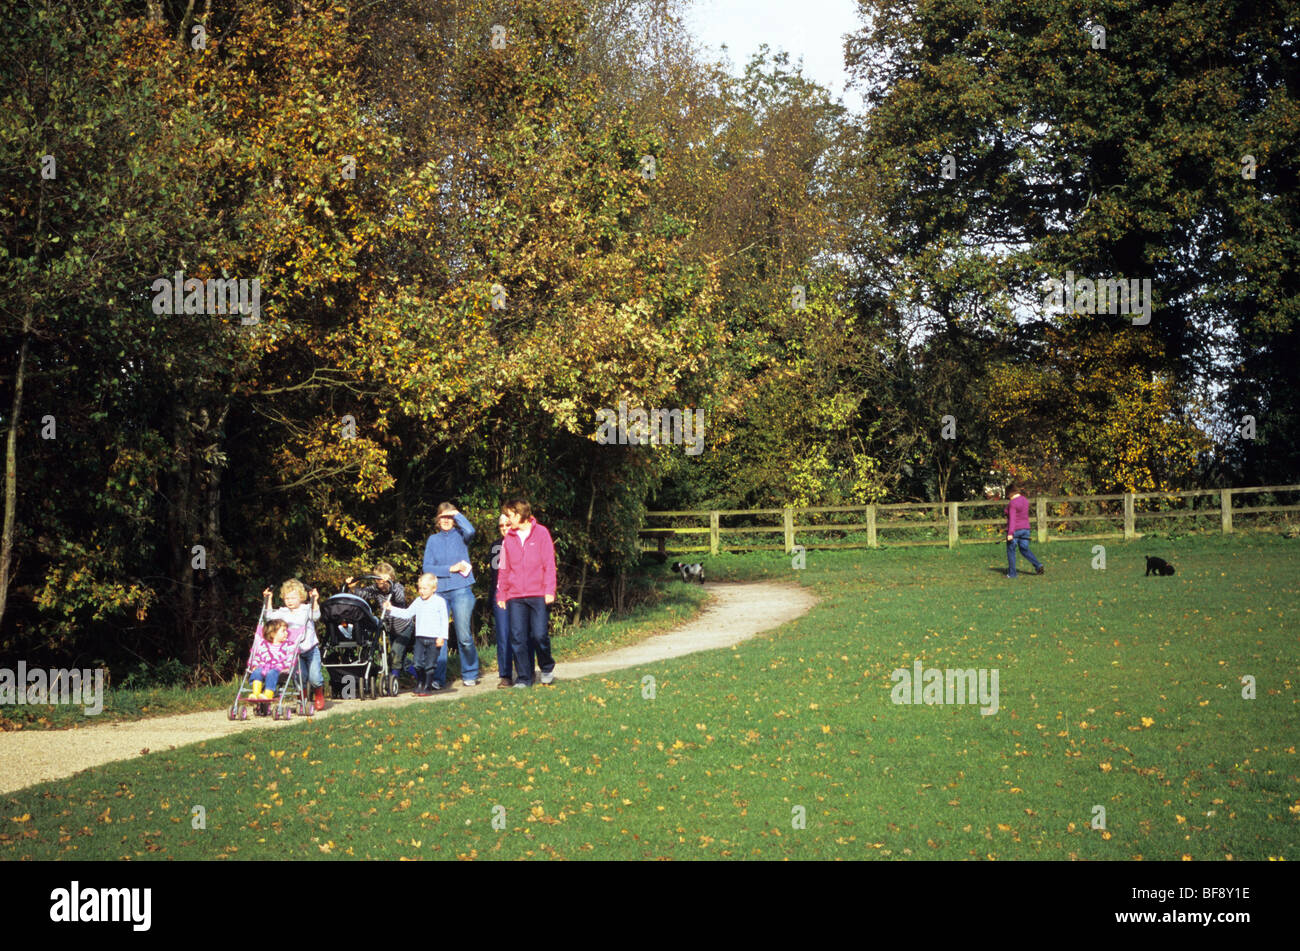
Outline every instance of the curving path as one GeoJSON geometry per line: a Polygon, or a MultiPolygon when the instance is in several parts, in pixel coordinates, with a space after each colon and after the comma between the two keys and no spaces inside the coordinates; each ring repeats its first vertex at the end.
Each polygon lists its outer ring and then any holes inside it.
{"type": "MultiPolygon", "coordinates": [[[[224,711],[206,711],[131,721],[119,721],[81,729],[54,731],[25,730],[0,733],[0,795],[35,784],[62,778],[102,764],[253,729],[291,728],[304,720],[277,721],[268,717],[232,722],[226,719],[224,711]]],[[[728,647],[802,616],[817,600],[809,591],[796,585],[763,582],[705,585],[712,597],[698,616],[665,634],[653,636],[637,644],[572,662],[557,657],[556,684],[697,652],[728,647]]],[[[495,677],[470,688],[459,685],[424,699],[410,695],[362,701],[331,702],[312,719],[413,703],[445,702],[496,690],[495,677]]]]}

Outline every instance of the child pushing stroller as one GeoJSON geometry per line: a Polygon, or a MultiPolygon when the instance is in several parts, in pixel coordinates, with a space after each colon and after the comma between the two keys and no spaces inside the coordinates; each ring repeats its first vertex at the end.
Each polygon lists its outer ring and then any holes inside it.
{"type": "Polygon", "coordinates": [[[298,656],[298,666],[305,699],[311,691],[315,711],[324,708],[324,682],[321,664],[321,655],[315,625],[320,621],[319,594],[314,587],[309,593],[301,581],[294,578],[283,583],[281,587],[282,608],[272,610],[272,588],[264,589],[264,615],[268,620],[279,619],[287,622],[290,641],[296,645],[298,656]],[[310,595],[310,607],[303,601],[310,595]]]}
{"type": "MultiPolygon", "coordinates": [[[[373,574],[358,577],[350,576],[345,580],[343,590],[358,595],[374,606],[381,606],[386,599],[396,608],[408,607],[408,600],[404,587],[397,579],[395,570],[391,564],[381,561],[375,566],[373,574]]],[[[387,633],[391,659],[389,667],[393,672],[404,672],[418,680],[417,669],[414,665],[414,620],[389,615],[384,618],[384,627],[387,633]]]]}

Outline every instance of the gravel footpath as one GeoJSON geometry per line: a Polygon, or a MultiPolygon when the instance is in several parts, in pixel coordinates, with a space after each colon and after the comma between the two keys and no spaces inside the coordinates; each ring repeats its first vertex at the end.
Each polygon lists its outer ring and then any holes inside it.
{"type": "MultiPolygon", "coordinates": [[[[48,731],[26,730],[0,733],[0,795],[42,782],[64,778],[97,765],[255,729],[291,729],[305,720],[299,716],[284,722],[262,717],[231,722],[221,710],[117,722],[73,730],[48,731]]],[[[810,609],[817,599],[806,589],[792,584],[756,583],[705,585],[711,597],[699,616],[668,633],[648,638],[641,643],[570,663],[557,657],[556,683],[708,650],[726,648],[799,617],[810,609]]],[[[496,690],[496,677],[488,677],[471,689],[460,684],[424,699],[407,693],[398,697],[359,701],[330,702],[310,719],[416,703],[445,702],[496,690]]]]}

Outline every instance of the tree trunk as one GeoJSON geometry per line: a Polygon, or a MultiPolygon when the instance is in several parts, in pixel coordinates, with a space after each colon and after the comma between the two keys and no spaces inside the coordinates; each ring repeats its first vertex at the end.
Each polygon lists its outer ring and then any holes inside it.
{"type": "MultiPolygon", "coordinates": [[[[0,532],[0,625],[3,621],[10,587],[16,519],[17,491],[16,448],[25,376],[25,363],[35,316],[33,300],[28,296],[23,318],[22,336],[6,445],[5,486],[5,505],[2,528],[0,532]]],[[[36,225],[34,232],[36,244],[34,257],[39,266],[43,244],[41,237],[44,222],[43,203],[45,188],[42,180],[36,225]]]]}
{"type": "Polygon", "coordinates": [[[11,581],[11,570],[15,531],[17,483],[16,476],[16,445],[20,419],[25,375],[25,365],[32,321],[30,302],[23,324],[23,338],[20,350],[6,444],[5,490],[5,501],[2,536],[0,543],[0,623],[2,625],[11,581]]]}
{"type": "Polygon", "coordinates": [[[613,585],[614,591],[614,609],[616,617],[624,615],[626,575],[624,568],[620,568],[613,585]]]}
{"type": "Polygon", "coordinates": [[[221,628],[221,612],[226,607],[220,570],[227,562],[227,553],[221,533],[220,520],[221,482],[225,466],[221,461],[224,442],[224,424],[231,404],[228,400],[223,406],[210,432],[211,456],[214,460],[208,473],[204,491],[203,520],[204,532],[202,544],[206,547],[208,563],[197,615],[193,619],[192,637],[196,659],[201,665],[211,660],[204,655],[205,636],[221,628]]]}
{"type": "Polygon", "coordinates": [[[948,486],[956,464],[952,459],[942,460],[936,458],[936,465],[937,487],[939,497],[938,501],[946,504],[948,500],[948,486]]]}
{"type": "Polygon", "coordinates": [[[191,669],[195,669],[200,661],[195,622],[195,570],[192,566],[192,546],[205,543],[197,537],[191,494],[193,460],[190,409],[179,405],[174,418],[173,447],[174,473],[168,508],[168,539],[175,596],[173,600],[175,628],[182,658],[191,669]]]}
{"type": "MultiPolygon", "coordinates": [[[[595,485],[595,472],[594,467],[591,472],[589,496],[589,506],[587,515],[584,542],[584,548],[589,548],[591,541],[591,525],[594,511],[595,485]]],[[[579,622],[581,617],[583,598],[588,571],[589,558],[584,554],[575,611],[574,622],[579,622]]]]}

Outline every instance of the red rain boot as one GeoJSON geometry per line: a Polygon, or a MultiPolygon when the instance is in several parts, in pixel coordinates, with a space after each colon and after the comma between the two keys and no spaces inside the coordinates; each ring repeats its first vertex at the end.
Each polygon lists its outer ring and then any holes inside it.
{"type": "Polygon", "coordinates": [[[314,688],[314,706],[315,710],[319,711],[324,710],[325,702],[323,686],[314,688]]]}

